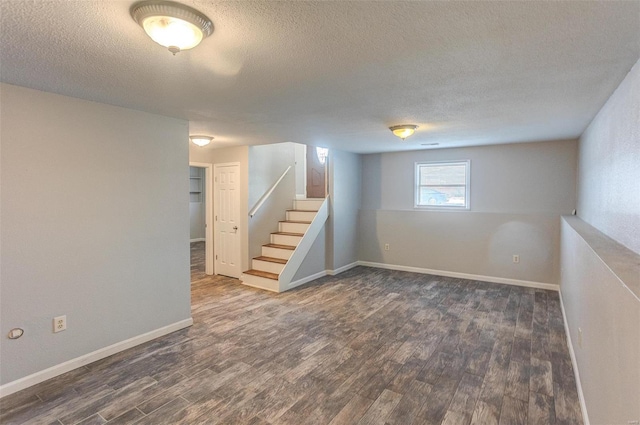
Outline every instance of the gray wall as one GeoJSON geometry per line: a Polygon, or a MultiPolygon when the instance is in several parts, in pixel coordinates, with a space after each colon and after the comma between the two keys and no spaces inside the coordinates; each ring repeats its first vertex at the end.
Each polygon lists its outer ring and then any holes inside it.
{"type": "Polygon", "coordinates": [[[546,283],[559,283],[559,218],[561,214],[569,214],[575,207],[575,188],[577,148],[576,141],[555,141],[452,149],[428,150],[366,155],[363,159],[362,188],[362,209],[360,213],[359,254],[360,260],[443,271],[546,283]],[[416,161],[471,160],[471,211],[427,211],[414,209],[414,165],[416,161]],[[512,254],[520,254],[520,264],[512,263],[512,254]],[[383,251],[384,243],[390,243],[390,251],[383,251]]]}
{"type": "Polygon", "coordinates": [[[625,79],[603,107],[581,137],[579,148],[578,214],[582,219],[635,252],[640,254],[640,60],[631,70],[625,79]]]}
{"type": "Polygon", "coordinates": [[[360,196],[362,169],[360,155],[337,150],[330,150],[328,162],[329,192],[331,201],[329,205],[329,216],[324,229],[317,238],[307,256],[292,281],[295,281],[326,270],[334,270],[358,261],[358,222],[360,203],[360,196]]]}
{"type": "Polygon", "coordinates": [[[285,210],[293,208],[293,202],[296,193],[295,144],[287,142],[283,143],[249,147],[249,209],[253,208],[258,201],[272,186],[281,176],[287,167],[291,166],[290,170],[254,216],[249,218],[249,257],[253,258],[261,255],[261,246],[270,242],[270,234],[278,231],[278,221],[285,220],[285,210]]]}
{"type": "Polygon", "coordinates": [[[320,232],[309,251],[307,255],[292,279],[292,282],[303,279],[320,272],[324,272],[326,269],[326,238],[327,228],[325,223],[325,230],[320,232]]]}
{"type": "Polygon", "coordinates": [[[637,388],[640,377],[640,275],[637,268],[640,263],[640,119],[640,63],[636,63],[630,72],[600,111],[581,137],[579,144],[578,217],[571,217],[563,224],[561,261],[562,267],[561,289],[570,335],[575,352],[589,418],[592,424],[621,423],[640,419],[640,393],[637,388]],[[582,328],[583,334],[582,348],[578,343],[578,328],[582,328]]]}
{"type": "Polygon", "coordinates": [[[1,384],[7,383],[118,342],[190,318],[187,122],[184,121],[3,84],[0,88],[1,116],[0,120],[1,156],[1,242],[0,331],[1,384]],[[52,331],[52,317],[67,315],[68,329],[55,335],[52,331]],[[24,327],[25,335],[17,340],[7,340],[6,335],[12,327],[24,327]]]}
{"type": "Polygon", "coordinates": [[[362,176],[361,155],[331,149],[329,161],[329,189],[331,198],[330,213],[327,225],[328,229],[327,244],[327,269],[334,270],[352,263],[358,260],[358,221],[361,199],[362,176]]]}

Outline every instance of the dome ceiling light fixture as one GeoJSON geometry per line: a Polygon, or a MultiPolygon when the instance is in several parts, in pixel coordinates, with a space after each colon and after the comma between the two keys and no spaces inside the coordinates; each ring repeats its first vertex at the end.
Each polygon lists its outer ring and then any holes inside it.
{"type": "Polygon", "coordinates": [[[206,16],[200,12],[188,6],[171,1],[153,0],[134,3],[130,10],[131,17],[142,27],[152,40],[161,45],[168,48],[174,55],[183,50],[188,50],[198,45],[203,39],[212,34],[213,30],[213,22],[206,16]]]}
{"type": "Polygon", "coordinates": [[[209,144],[214,138],[209,136],[197,135],[193,135],[195,136],[189,136],[189,137],[191,141],[192,142],[198,146],[203,147],[209,144]]]}
{"type": "Polygon", "coordinates": [[[404,124],[402,125],[398,125],[390,127],[389,128],[395,136],[399,137],[404,141],[408,137],[414,134],[415,130],[419,127],[417,125],[409,124],[404,124]]]}

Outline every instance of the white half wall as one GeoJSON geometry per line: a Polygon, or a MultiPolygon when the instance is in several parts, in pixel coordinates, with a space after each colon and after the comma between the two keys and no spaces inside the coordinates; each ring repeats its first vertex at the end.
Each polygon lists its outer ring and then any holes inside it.
{"type": "Polygon", "coordinates": [[[638,385],[640,379],[640,291],[634,292],[634,288],[640,288],[640,275],[638,268],[640,256],[614,241],[577,217],[572,216],[562,219],[562,263],[561,292],[567,324],[576,362],[574,368],[578,368],[587,416],[590,424],[627,424],[640,420],[640,391],[638,385]]]}
{"type": "Polygon", "coordinates": [[[174,324],[190,322],[189,212],[188,127],[185,121],[14,86],[2,84],[0,88],[1,117],[0,122],[2,191],[1,195],[0,350],[0,383],[4,385],[63,363],[174,324]],[[52,318],[67,315],[67,330],[53,334],[52,318]],[[10,340],[5,336],[14,326],[26,330],[20,339],[10,340]]]}

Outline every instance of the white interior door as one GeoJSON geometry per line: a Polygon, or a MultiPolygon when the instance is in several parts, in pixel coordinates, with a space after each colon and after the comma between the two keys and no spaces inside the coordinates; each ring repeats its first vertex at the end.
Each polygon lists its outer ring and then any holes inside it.
{"type": "Polygon", "coordinates": [[[239,164],[215,164],[214,169],[214,187],[215,259],[215,269],[217,274],[239,278],[241,273],[240,258],[240,237],[241,233],[240,224],[240,180],[239,164]]]}

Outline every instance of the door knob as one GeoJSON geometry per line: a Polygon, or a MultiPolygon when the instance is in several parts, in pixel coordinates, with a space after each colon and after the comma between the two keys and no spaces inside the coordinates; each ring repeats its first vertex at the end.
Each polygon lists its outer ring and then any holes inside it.
{"type": "Polygon", "coordinates": [[[238,226],[234,226],[233,229],[234,230],[238,231],[236,230],[238,230],[238,226]]]}

